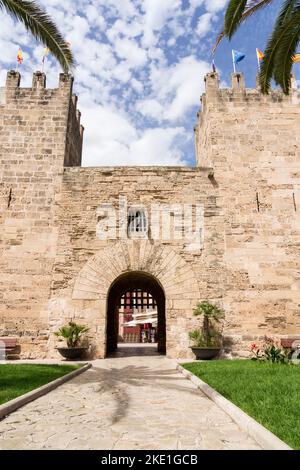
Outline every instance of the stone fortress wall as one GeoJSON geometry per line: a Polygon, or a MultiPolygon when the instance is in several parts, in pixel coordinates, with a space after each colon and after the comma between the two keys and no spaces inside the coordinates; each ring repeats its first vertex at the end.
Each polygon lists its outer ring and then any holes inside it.
{"type": "MultiPolygon", "coordinates": [[[[299,116],[298,92],[294,90],[289,98],[276,91],[264,98],[258,90],[245,89],[242,75],[233,75],[232,89],[220,90],[217,74],[207,74],[206,91],[202,98],[202,108],[196,128],[197,167],[115,167],[81,168],[82,130],[79,113],[76,108],[77,99],[72,93],[72,77],[61,74],[58,89],[46,90],[44,74],[34,73],[32,89],[21,89],[19,73],[8,72],[6,87],[0,95],[0,153],[1,157],[0,182],[0,335],[20,336],[21,357],[56,357],[54,331],[71,318],[89,325],[94,357],[105,356],[107,295],[112,282],[123,272],[140,271],[153,275],[163,287],[166,297],[167,355],[174,357],[185,357],[189,355],[187,331],[199,325],[199,320],[192,316],[192,310],[198,300],[207,299],[220,302],[226,310],[225,335],[226,350],[241,356],[247,355],[250,342],[266,334],[293,335],[300,333],[299,211],[300,207],[299,116]],[[203,232],[192,246],[177,235],[157,240],[150,231],[145,239],[137,240],[115,238],[101,239],[96,235],[101,218],[99,207],[108,203],[118,212],[120,208],[120,196],[125,197],[128,205],[143,205],[150,213],[155,203],[173,205],[170,215],[171,221],[176,228],[176,205],[190,204],[203,206],[203,232]]],[[[167,222],[160,219],[161,231],[167,222]]]]}
{"type": "Polygon", "coordinates": [[[59,227],[54,226],[55,201],[60,191],[64,163],[73,163],[80,164],[83,128],[74,119],[74,105],[76,101],[72,95],[73,77],[60,74],[58,89],[46,89],[46,76],[39,72],[34,74],[31,88],[20,88],[20,73],[11,70],[7,75],[6,85],[1,94],[0,109],[0,335],[20,336],[22,357],[46,355],[49,330],[47,309],[59,227]],[[77,143],[76,152],[69,153],[77,143]]]}
{"type": "MultiPolygon", "coordinates": [[[[63,315],[66,319],[74,316],[81,323],[88,322],[91,328],[91,335],[94,339],[97,355],[104,356],[105,349],[106,308],[108,291],[114,280],[124,272],[133,271],[146,272],[158,279],[166,294],[167,354],[176,357],[186,357],[188,350],[188,331],[199,325],[199,321],[190,313],[200,297],[221,298],[220,277],[222,273],[223,232],[216,227],[222,227],[222,216],[218,201],[218,193],[209,180],[210,169],[204,168],[161,167],[109,168],[65,168],[64,173],[60,201],[60,206],[57,211],[57,224],[60,228],[49,308],[51,322],[49,327],[55,331],[63,315]],[[124,239],[119,237],[105,240],[97,238],[98,208],[107,203],[112,204],[117,216],[120,208],[120,195],[126,199],[128,208],[142,205],[150,216],[156,203],[167,204],[170,209],[170,222],[173,227],[174,214],[178,205],[182,207],[186,204],[204,206],[204,246],[200,242],[200,233],[196,235],[196,243],[189,243],[185,238],[181,239],[172,233],[161,240],[150,232],[145,239],[124,239]]],[[[160,217],[160,237],[167,222],[165,218],[160,217]]]]}
{"type": "Polygon", "coordinates": [[[227,269],[224,304],[227,311],[228,332],[237,341],[241,338],[247,341],[263,334],[294,335],[300,332],[300,126],[300,93],[296,89],[294,79],[290,96],[285,96],[280,90],[272,90],[269,95],[263,96],[258,89],[246,89],[243,75],[232,74],[232,89],[220,89],[218,74],[213,73],[206,75],[206,92],[202,98],[202,109],[196,129],[197,164],[212,166],[214,170],[214,179],[220,194],[220,203],[224,209],[224,263],[227,269]]]}

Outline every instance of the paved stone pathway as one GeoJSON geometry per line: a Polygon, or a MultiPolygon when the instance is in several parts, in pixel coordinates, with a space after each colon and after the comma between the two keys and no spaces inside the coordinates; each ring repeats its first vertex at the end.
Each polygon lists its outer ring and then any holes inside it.
{"type": "Polygon", "coordinates": [[[153,355],[153,348],[131,349],[133,355],[136,351],[138,356],[127,356],[126,349],[122,350],[118,357],[95,361],[91,369],[55,390],[18,410],[0,422],[0,449],[168,449],[259,449],[258,445],[239,428],[229,417],[204,395],[188,380],[175,370],[174,363],[163,356],[153,355]]]}

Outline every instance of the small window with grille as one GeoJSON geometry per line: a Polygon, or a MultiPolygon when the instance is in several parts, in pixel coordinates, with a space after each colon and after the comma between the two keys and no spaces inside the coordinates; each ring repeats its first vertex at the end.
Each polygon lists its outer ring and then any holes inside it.
{"type": "Polygon", "coordinates": [[[129,237],[135,237],[144,236],[147,234],[148,230],[147,218],[144,209],[136,208],[132,208],[134,209],[129,209],[128,214],[128,228],[127,232],[129,237]]]}

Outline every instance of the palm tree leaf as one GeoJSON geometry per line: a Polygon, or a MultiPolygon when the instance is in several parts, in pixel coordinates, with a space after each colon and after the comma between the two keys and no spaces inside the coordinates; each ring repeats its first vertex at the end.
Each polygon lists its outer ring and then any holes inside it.
{"type": "Polygon", "coordinates": [[[276,0],[253,0],[247,2],[246,8],[242,16],[241,21],[241,22],[244,21],[250,16],[255,13],[259,10],[274,2],[276,0]]]}
{"type": "MultiPolygon", "coordinates": [[[[235,31],[246,19],[259,10],[273,2],[275,0],[252,0],[246,4],[244,11],[240,17],[236,26],[235,31]]],[[[222,40],[226,35],[225,30],[224,30],[217,35],[217,39],[213,49],[213,54],[222,40]]]]}
{"type": "Polygon", "coordinates": [[[225,35],[224,31],[222,31],[218,34],[216,42],[212,50],[213,55],[214,54],[218,46],[225,36],[225,35]]]}
{"type": "Polygon", "coordinates": [[[293,64],[293,58],[296,52],[299,43],[300,35],[300,7],[293,15],[285,26],[284,33],[282,37],[281,41],[276,54],[274,64],[274,70],[273,75],[276,83],[280,85],[284,93],[288,95],[290,88],[291,71],[293,64]]]}
{"type": "Polygon", "coordinates": [[[271,85],[271,80],[273,76],[274,66],[277,52],[280,47],[280,43],[285,35],[288,34],[289,29],[289,21],[292,16],[294,11],[297,4],[297,0],[286,0],[277,19],[272,35],[268,42],[265,52],[265,56],[262,62],[261,69],[259,76],[259,80],[261,89],[263,93],[268,93],[271,85]]]}
{"type": "Polygon", "coordinates": [[[60,33],[48,14],[41,9],[35,1],[23,0],[0,0],[0,8],[3,8],[18,20],[23,23],[26,29],[31,32],[36,39],[41,41],[50,51],[60,64],[65,72],[66,71],[75,64],[74,58],[69,46],[60,33]]]}
{"type": "Polygon", "coordinates": [[[275,27],[274,29],[281,26],[289,19],[290,19],[294,12],[298,7],[299,0],[285,0],[285,1],[279,14],[277,19],[276,20],[275,27]]]}
{"type": "Polygon", "coordinates": [[[230,1],[225,14],[224,29],[225,34],[230,40],[240,23],[241,18],[245,10],[247,4],[247,0],[230,0],[230,1]]]}

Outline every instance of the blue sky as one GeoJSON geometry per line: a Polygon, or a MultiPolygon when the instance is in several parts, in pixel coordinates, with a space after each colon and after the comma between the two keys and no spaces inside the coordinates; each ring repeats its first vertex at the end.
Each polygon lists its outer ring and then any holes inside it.
{"type": "MultiPolygon", "coordinates": [[[[40,4],[50,13],[72,47],[77,63],[75,71],[75,91],[79,97],[79,107],[82,112],[82,122],[85,127],[84,153],[83,164],[90,166],[113,165],[191,165],[195,164],[193,133],[200,96],[204,89],[203,75],[211,69],[211,49],[217,35],[221,28],[227,0],[63,0],[40,0],[40,4]]],[[[223,85],[229,85],[232,70],[231,49],[236,49],[245,53],[247,58],[239,64],[239,70],[245,73],[247,87],[254,87],[257,67],[255,48],[264,49],[281,2],[275,0],[273,4],[251,18],[238,32],[231,43],[223,41],[217,51],[215,60],[223,85]]],[[[20,24],[16,25],[6,13],[0,12],[0,86],[4,86],[6,71],[15,67],[18,46],[22,48],[25,62],[21,65],[22,86],[31,86],[32,72],[40,69],[44,46],[36,43],[20,24]]],[[[46,63],[47,83],[49,87],[56,87],[60,70],[50,55],[46,63]]]]}

